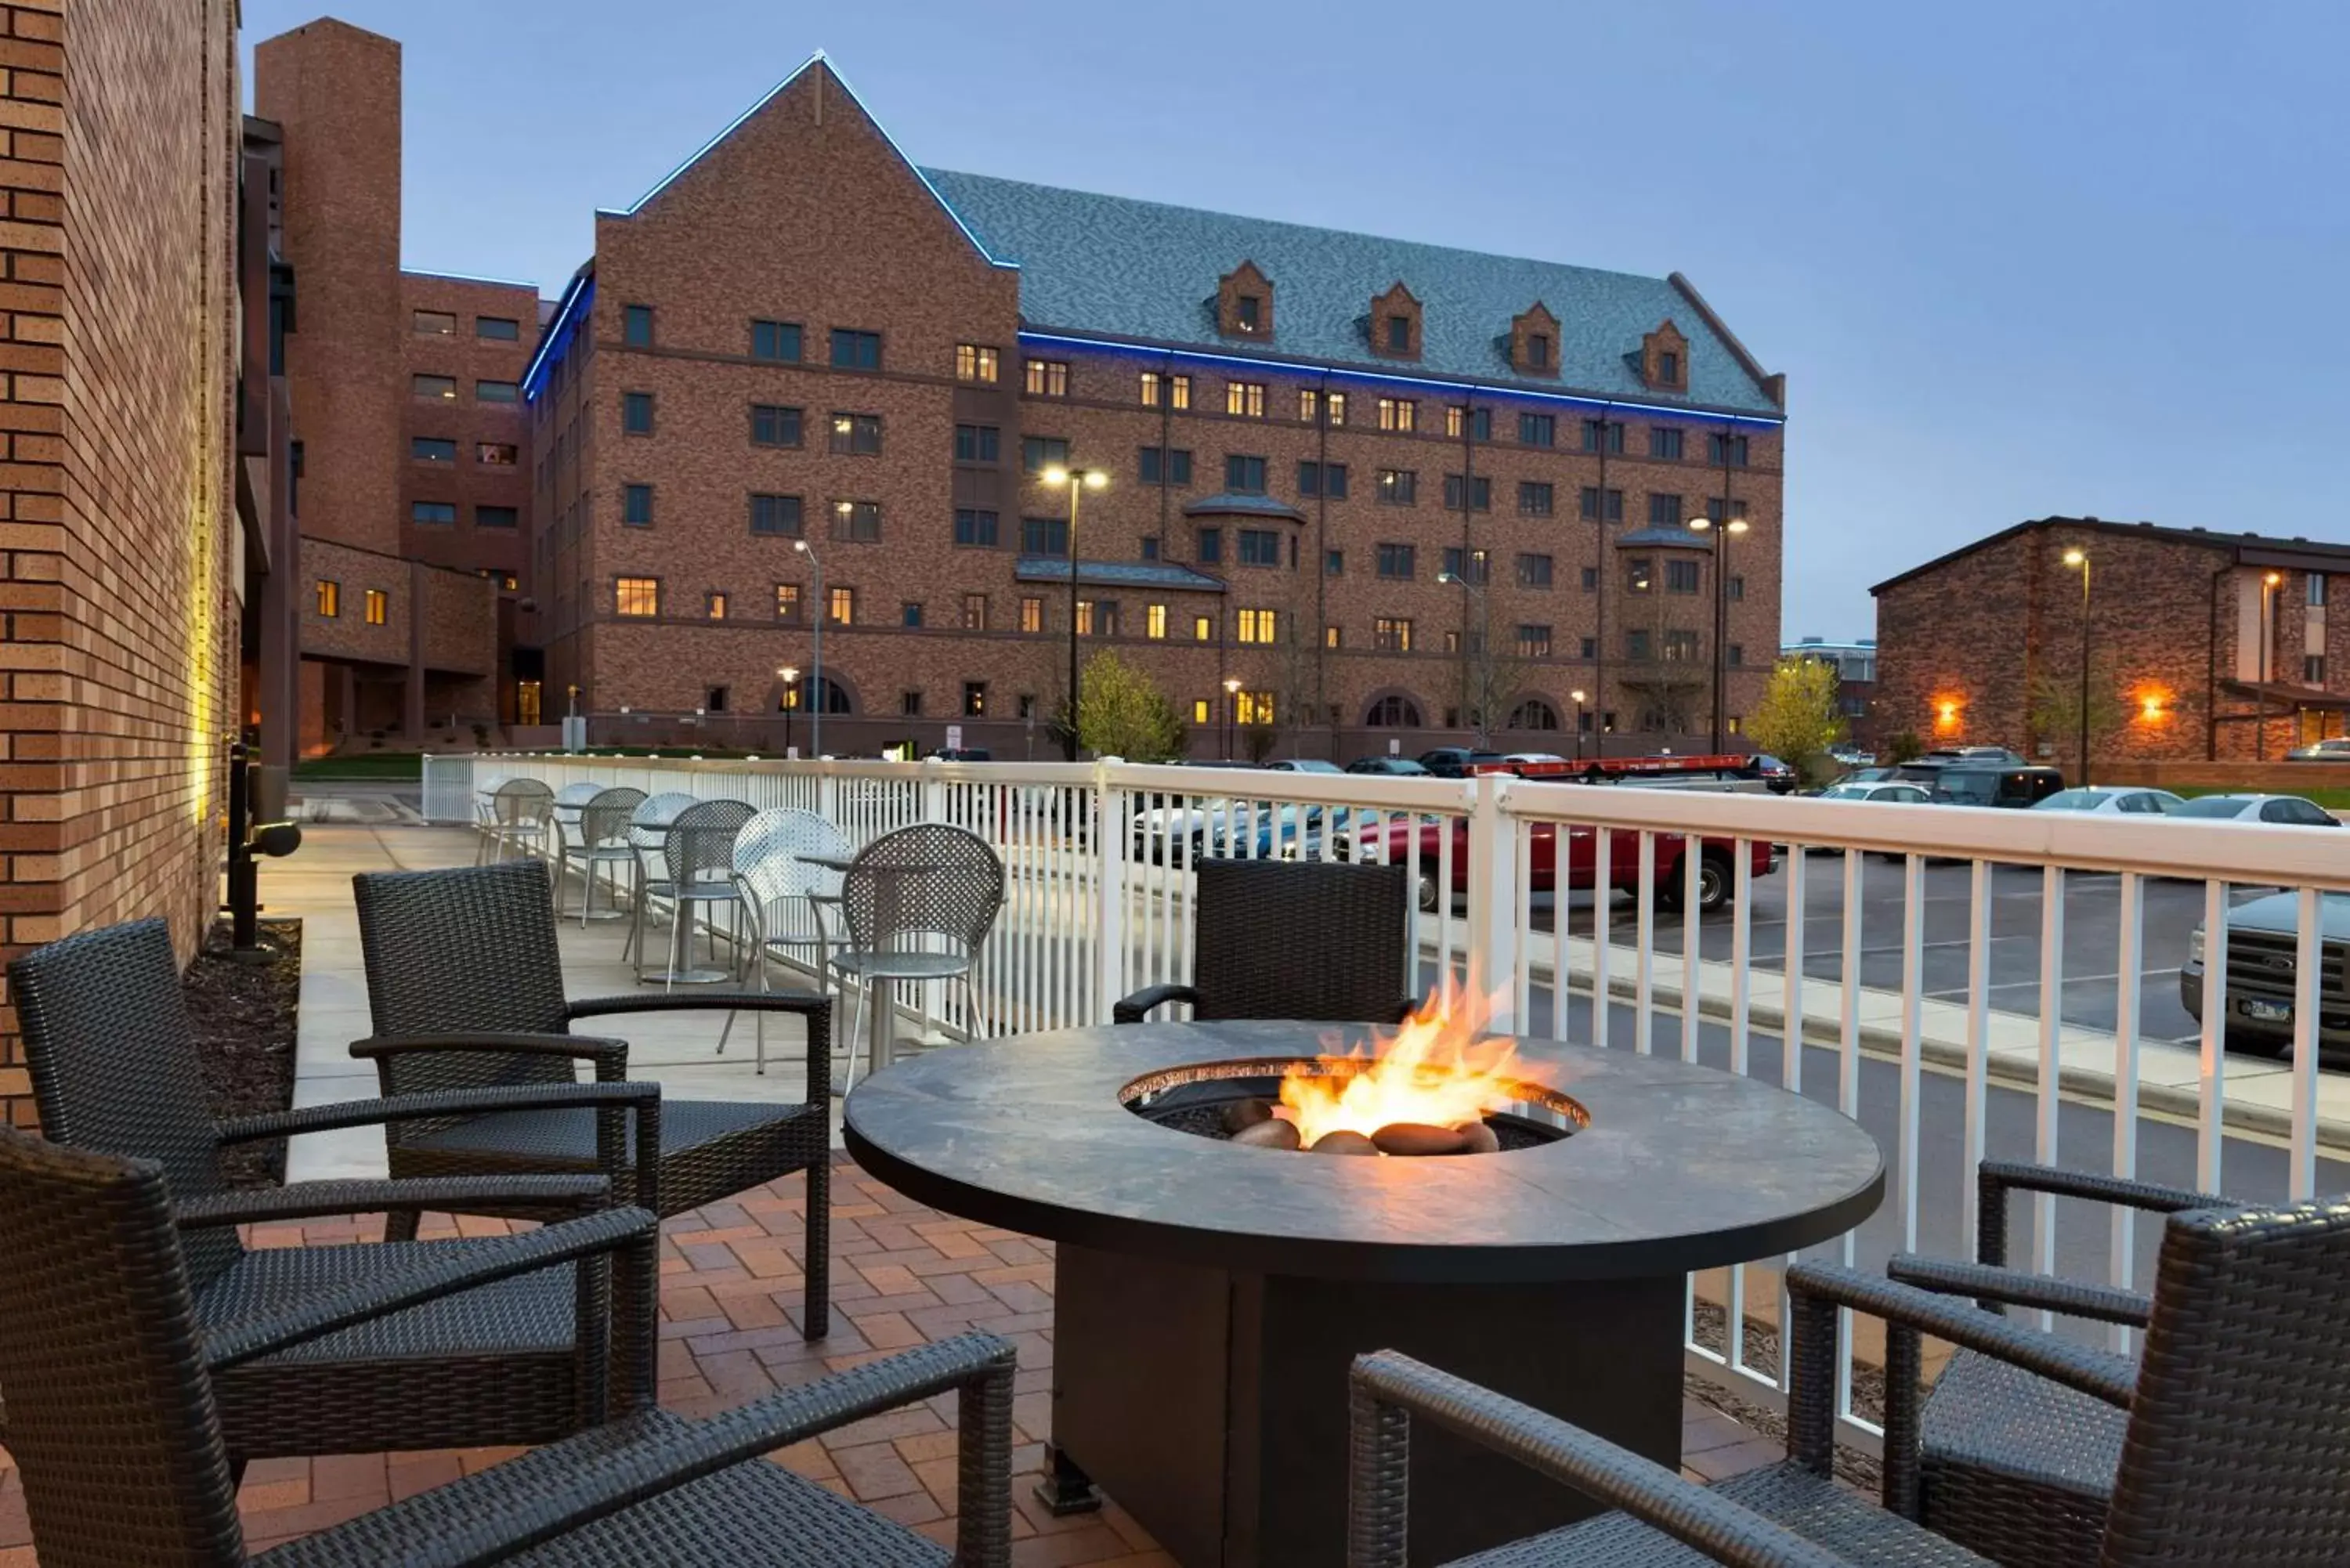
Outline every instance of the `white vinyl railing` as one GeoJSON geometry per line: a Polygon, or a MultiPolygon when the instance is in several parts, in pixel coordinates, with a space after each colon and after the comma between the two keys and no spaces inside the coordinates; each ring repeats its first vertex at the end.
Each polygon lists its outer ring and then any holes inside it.
{"type": "MultiPolygon", "coordinates": [[[[1814,1254],[1873,1267],[1896,1250],[1971,1254],[1978,1163],[1987,1153],[2098,1169],[2262,1201],[2349,1189],[2350,1081],[2319,1071],[2321,1025],[2345,1010],[2344,913],[2325,935],[2326,895],[2350,891],[2350,832],[2137,816],[1902,805],[1634,787],[1140,765],[713,761],[546,755],[428,757],[423,813],[434,822],[473,822],[480,795],[508,776],[624,785],[817,810],[858,845],[916,820],[952,821],[987,838],[1006,865],[1006,900],[965,1002],[937,986],[920,1003],[926,1027],[978,1038],[1106,1023],[1115,999],[1149,984],[1191,980],[1192,859],[1213,855],[1399,859],[1417,891],[1406,984],[1420,992],[1440,968],[1473,978],[1494,1003],[1493,1029],[1703,1059],[1832,1103],[1877,1136],[1888,1167],[1888,1200],[1868,1223],[1814,1254]],[[2262,937],[2262,962],[2292,959],[2291,1049],[2282,1064],[2227,1054],[2229,911],[2247,892],[2291,891],[2289,933],[2262,937]],[[2188,957],[2148,950],[2147,890],[2158,884],[2170,946],[2183,919],[2199,919],[2207,950],[2200,1032],[2152,1040],[2140,1023],[2149,996],[2188,957]],[[2094,992],[2094,1021],[2065,1018],[2094,992]]],[[[1776,1365],[1754,1365],[1740,1325],[1783,1323],[1775,1269],[1754,1264],[1693,1283],[1688,1349],[1692,1364],[1766,1398],[1784,1385],[1784,1336],[1776,1365]]],[[[2157,1221],[2038,1201],[2014,1225],[2033,1268],[2147,1288],[2157,1221]]],[[[1855,1433],[1875,1432],[1851,1407],[1848,1362],[1840,1410],[1855,1433]]]]}

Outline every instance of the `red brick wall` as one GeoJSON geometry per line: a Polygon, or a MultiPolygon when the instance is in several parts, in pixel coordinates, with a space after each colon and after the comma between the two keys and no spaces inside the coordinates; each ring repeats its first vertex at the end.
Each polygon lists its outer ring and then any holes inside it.
{"type": "MultiPolygon", "coordinates": [[[[10,207],[0,238],[0,306],[7,312],[0,421],[10,448],[0,478],[5,532],[5,808],[6,952],[90,926],[163,913],[183,954],[191,950],[215,901],[224,740],[234,728],[236,608],[227,571],[234,521],[230,483],[234,301],[233,208],[238,119],[232,0],[24,0],[0,7],[0,176],[10,207]]],[[[29,1125],[32,1112],[10,1012],[0,1018],[0,1115],[29,1125]]]]}
{"type": "MultiPolygon", "coordinates": [[[[537,335],[536,289],[405,272],[397,279],[402,300],[402,357],[394,369],[400,374],[405,429],[398,500],[403,551],[433,565],[525,576],[532,457],[526,410],[520,401],[503,405],[476,397],[479,381],[518,382],[537,335]],[[431,436],[456,441],[459,453],[454,466],[419,463],[407,456],[408,436],[431,436]],[[453,403],[420,400],[412,394],[412,377],[419,374],[453,379],[459,385],[453,403]],[[452,315],[458,319],[453,337],[419,335],[412,326],[416,310],[452,315]],[[411,506],[418,500],[452,504],[458,514],[452,524],[418,525],[411,506]],[[484,316],[519,322],[516,340],[480,338],[475,322],[484,316]],[[479,527],[478,507],[513,507],[519,516],[511,530],[479,527]],[[484,444],[515,448],[514,465],[503,468],[482,461],[484,444]]],[[[519,582],[513,597],[530,591],[525,582],[519,582]]]]}

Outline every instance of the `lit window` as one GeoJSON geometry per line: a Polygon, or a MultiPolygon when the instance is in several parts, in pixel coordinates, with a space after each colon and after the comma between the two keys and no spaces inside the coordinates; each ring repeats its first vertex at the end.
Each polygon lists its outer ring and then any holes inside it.
{"type": "Polygon", "coordinates": [[[749,530],[754,535],[802,536],[805,531],[803,500],[801,496],[773,493],[753,493],[749,499],[749,530]]]}
{"type": "Polygon", "coordinates": [[[387,624],[388,617],[388,597],[383,590],[370,589],[365,591],[363,604],[365,624],[380,626],[387,624]]]}
{"type": "Polygon", "coordinates": [[[803,358],[803,332],[800,324],[771,320],[754,320],[751,324],[751,351],[753,358],[779,362],[797,362],[803,358]]]}
{"type": "Polygon", "coordinates": [[[1374,626],[1374,647],[1379,650],[1392,652],[1409,652],[1412,646],[1412,622],[1409,618],[1377,618],[1374,626]]]}
{"type": "Polygon", "coordinates": [[[1491,410],[1482,408],[1472,410],[1465,406],[1452,405],[1447,408],[1447,437],[1460,440],[1464,434],[1477,441],[1491,441],[1491,410]]]}
{"type": "Polygon", "coordinates": [[[1235,694],[1235,721],[1242,724],[1270,725],[1275,722],[1274,695],[1271,691],[1243,691],[1235,694]]]}
{"type": "Polygon", "coordinates": [[[1412,400],[1382,398],[1378,400],[1378,424],[1382,431],[1408,432],[1416,431],[1417,403],[1412,400]]]}
{"type": "Polygon", "coordinates": [[[795,448],[802,444],[802,410],[798,408],[773,405],[753,404],[750,410],[752,444],[761,446],[795,448]]]}
{"type": "Polygon", "coordinates": [[[1693,630],[1668,630],[1662,636],[1662,656],[1666,660],[1679,662],[1693,661],[1699,657],[1699,634],[1693,630]]]}
{"type": "Polygon", "coordinates": [[[412,332],[417,335],[434,336],[454,336],[457,327],[457,317],[453,314],[416,309],[412,314],[412,332]]]}
{"type": "Polygon", "coordinates": [[[1031,358],[1024,363],[1024,389],[1027,395],[1036,397],[1065,398],[1068,393],[1068,362],[1031,358]]]}
{"type": "Polygon", "coordinates": [[[411,523],[424,525],[452,525],[457,520],[457,509],[453,503],[418,501],[411,504],[411,523]]]}
{"type": "Polygon", "coordinates": [[[882,336],[876,332],[835,327],[830,331],[830,360],[833,368],[863,370],[877,370],[881,368],[882,351],[882,336]]]}
{"type": "Polygon", "coordinates": [[[641,576],[623,576],[616,579],[616,613],[621,617],[650,618],[659,615],[659,583],[657,578],[641,576]]]}
{"type": "Polygon", "coordinates": [[[476,443],[476,461],[479,465],[493,467],[513,467],[518,465],[518,449],[516,444],[484,441],[476,443]]]}
{"type": "Polygon", "coordinates": [[[983,717],[987,710],[987,683],[983,681],[967,681],[963,683],[962,714],[966,717],[983,717]]]}
{"type": "Polygon", "coordinates": [[[1265,384],[1258,382],[1232,381],[1227,383],[1226,413],[1231,416],[1261,419],[1265,415],[1265,384]]]}
{"type": "Polygon", "coordinates": [[[1145,371],[1140,373],[1140,399],[1144,407],[1165,407],[1179,410],[1188,409],[1190,402],[1191,379],[1188,375],[1145,371]]]}
{"type": "Polygon", "coordinates": [[[415,461],[432,463],[454,463],[458,458],[457,442],[453,440],[437,438],[417,437],[411,439],[411,458],[415,461]]]}
{"type": "Polygon", "coordinates": [[[517,400],[517,386],[513,381],[477,379],[475,386],[475,395],[478,402],[500,404],[512,404],[517,400]]]}
{"type": "Polygon", "coordinates": [[[1326,625],[1324,645],[1326,649],[1336,649],[1342,648],[1342,628],[1336,624],[1326,625]]]}
{"type": "Polygon", "coordinates": [[[829,451],[835,454],[859,455],[879,455],[882,450],[882,416],[872,414],[855,414],[837,411],[831,416],[829,451]]]}
{"type": "Polygon", "coordinates": [[[1080,599],[1076,606],[1076,630],[1079,636],[1094,636],[1095,607],[1092,600],[1080,599]]]}
{"type": "Polygon", "coordinates": [[[1242,608],[1238,614],[1238,640],[1243,643],[1272,644],[1278,640],[1277,632],[1278,612],[1270,608],[1242,608]]]}
{"type": "Polygon", "coordinates": [[[834,587],[827,591],[827,619],[834,623],[844,625],[853,624],[855,616],[855,591],[852,587],[834,587]]]}
{"type": "Polygon", "coordinates": [[[1214,640],[1214,621],[1212,617],[1202,615],[1194,617],[1193,627],[1194,640],[1200,642],[1209,642],[1214,640]]]}
{"type": "Polygon", "coordinates": [[[1022,598],[1020,607],[1020,630],[1026,634],[1039,634],[1045,629],[1044,601],[1041,597],[1028,596],[1022,598]]]}
{"type": "Polygon", "coordinates": [[[879,541],[881,533],[881,504],[875,501],[837,501],[833,504],[834,524],[833,537],[845,542],[875,543],[879,541]]]}
{"type": "Polygon", "coordinates": [[[514,341],[519,338],[519,323],[515,319],[484,317],[476,317],[474,323],[475,337],[482,339],[514,341]]]}
{"type": "Polygon", "coordinates": [[[999,355],[995,348],[965,344],[956,346],[956,377],[960,381],[994,384],[999,378],[999,355]]]}
{"type": "Polygon", "coordinates": [[[1327,424],[1333,427],[1343,427],[1347,421],[1347,393],[1334,391],[1325,394],[1325,418],[1327,424]]]}
{"type": "Polygon", "coordinates": [[[795,584],[777,584],[775,589],[775,618],[778,621],[795,624],[801,619],[802,610],[801,586],[795,584]]]}
{"type": "Polygon", "coordinates": [[[650,347],[653,340],[654,315],[652,306],[642,305],[625,305],[623,308],[623,340],[629,347],[650,347]]]}
{"type": "Polygon", "coordinates": [[[335,618],[339,617],[339,583],[330,579],[318,579],[316,584],[316,601],[317,612],[321,618],[335,618]]]}
{"type": "Polygon", "coordinates": [[[1167,607],[1162,602],[1148,605],[1146,611],[1145,636],[1150,639],[1164,639],[1167,635],[1167,607]]]}
{"type": "Polygon", "coordinates": [[[417,374],[411,377],[411,395],[416,398],[430,400],[454,402],[457,398],[457,382],[453,378],[432,375],[417,374]]]}
{"type": "Polygon", "coordinates": [[[989,601],[988,596],[983,593],[962,595],[962,625],[963,629],[974,631],[987,630],[989,601]]]}
{"type": "Polygon", "coordinates": [[[722,620],[726,618],[728,607],[727,595],[723,591],[712,590],[705,593],[705,610],[706,618],[712,620],[722,620]]]}
{"type": "Polygon", "coordinates": [[[1211,705],[1209,699],[1195,699],[1192,707],[1192,723],[1203,725],[1211,722],[1211,705]]]}

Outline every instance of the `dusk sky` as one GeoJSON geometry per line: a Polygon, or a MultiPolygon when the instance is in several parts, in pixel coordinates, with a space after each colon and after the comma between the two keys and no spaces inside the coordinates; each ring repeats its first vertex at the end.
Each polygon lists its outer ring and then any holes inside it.
{"type": "MultiPolygon", "coordinates": [[[[341,0],[332,14],[404,43],[407,265],[536,281],[551,296],[590,250],[594,208],[628,204],[819,47],[920,163],[1653,275],[1684,271],[1768,369],[1789,376],[1785,634],[1871,635],[1869,584],[2021,518],[2062,513],[2350,541],[2339,470],[2350,422],[2350,324],[2330,299],[2350,275],[2350,196],[2344,192],[2350,5],[2272,3],[2232,7],[2122,0],[1929,7],[1843,0],[1573,0],[1499,9],[1366,0],[1345,5],[1203,0],[1180,7],[1066,3],[800,5],[779,0],[341,0]]],[[[315,0],[244,0],[249,45],[321,14],[315,0]]]]}

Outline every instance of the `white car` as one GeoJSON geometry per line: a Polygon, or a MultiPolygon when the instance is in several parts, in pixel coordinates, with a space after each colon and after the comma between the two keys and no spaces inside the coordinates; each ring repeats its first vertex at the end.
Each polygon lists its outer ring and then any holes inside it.
{"type": "Polygon", "coordinates": [[[2304,798],[2288,795],[2252,794],[2230,794],[2200,796],[2183,801],[2166,814],[2173,817],[2209,820],[2225,820],[2315,826],[2339,826],[2343,825],[2327,811],[2304,798]]]}
{"type": "Polygon", "coordinates": [[[1929,804],[1931,797],[1928,790],[1915,783],[1898,780],[1837,784],[1823,790],[1816,798],[1825,800],[1855,801],[1896,804],[1929,804]]]}
{"type": "Polygon", "coordinates": [[[2033,804],[2030,810],[2099,814],[2167,815],[2175,812],[2187,802],[2174,794],[2160,789],[2079,786],[2060,790],[2033,804]]]}
{"type": "Polygon", "coordinates": [[[2334,761],[2350,762],[2350,735],[2325,738],[2287,752],[2287,761],[2334,761]]]}

